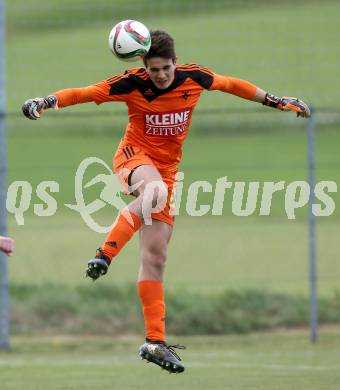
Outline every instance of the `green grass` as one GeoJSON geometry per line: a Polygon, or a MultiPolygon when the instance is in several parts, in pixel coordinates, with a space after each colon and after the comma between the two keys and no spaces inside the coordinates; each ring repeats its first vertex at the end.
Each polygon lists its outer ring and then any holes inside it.
{"type": "Polygon", "coordinates": [[[318,344],[309,344],[307,332],[271,333],[269,334],[253,334],[245,336],[211,337],[191,337],[178,340],[189,348],[180,354],[187,367],[187,371],[180,375],[168,375],[152,364],[147,365],[138,359],[136,350],[141,340],[134,337],[122,339],[89,338],[77,339],[58,337],[51,339],[13,339],[13,350],[9,353],[0,353],[1,390],[12,390],[89,389],[122,389],[126,390],[172,388],[187,390],[194,387],[198,390],[209,388],[216,390],[238,389],[267,390],[285,390],[289,389],[310,390],[336,390],[340,387],[339,342],[338,334],[325,332],[321,336],[318,344]]]}
{"type": "MultiPolygon", "coordinates": [[[[135,283],[121,285],[104,283],[101,281],[94,284],[90,283],[69,286],[58,283],[33,284],[11,283],[10,287],[11,305],[11,330],[13,335],[38,335],[42,336],[63,334],[74,335],[84,335],[91,334],[100,336],[142,334],[144,325],[138,296],[135,283]]],[[[256,331],[266,331],[286,327],[292,328],[306,326],[309,321],[309,300],[307,295],[278,293],[245,287],[241,290],[227,288],[219,292],[193,291],[192,287],[176,288],[175,284],[166,284],[167,334],[180,335],[207,335],[244,334],[256,331]]],[[[318,300],[319,313],[318,318],[320,324],[340,324],[340,291],[336,295],[318,300]]]]}
{"type": "MultiPolygon", "coordinates": [[[[166,278],[168,288],[186,288],[210,292],[227,289],[258,288],[262,290],[308,295],[308,271],[307,226],[306,222],[294,222],[267,220],[211,217],[197,220],[193,218],[178,218],[169,250],[166,278]]],[[[79,217],[61,215],[49,219],[29,219],[24,227],[11,226],[10,232],[16,239],[16,252],[9,263],[11,281],[26,283],[42,283],[51,282],[70,285],[88,283],[83,276],[86,262],[103,240],[104,236],[90,231],[79,217]]],[[[330,296],[339,288],[338,280],[340,274],[339,261],[339,248],[334,244],[339,234],[338,222],[321,222],[318,226],[319,294],[330,296]]],[[[103,283],[123,284],[136,281],[139,261],[138,241],[136,236],[121,253],[103,283]]]]}

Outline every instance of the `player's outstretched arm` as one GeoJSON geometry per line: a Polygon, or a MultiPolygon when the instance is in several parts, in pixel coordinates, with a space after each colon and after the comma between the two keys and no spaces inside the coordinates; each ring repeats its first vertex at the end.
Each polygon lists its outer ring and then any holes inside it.
{"type": "Polygon", "coordinates": [[[32,99],[27,100],[22,107],[23,114],[28,118],[32,120],[39,119],[42,113],[47,109],[52,108],[56,109],[66,107],[72,105],[94,101],[95,90],[95,86],[87,86],[89,87],[77,88],[70,88],[61,90],[53,93],[44,98],[39,97],[32,99]]]}
{"type": "Polygon", "coordinates": [[[12,238],[8,237],[0,236],[0,250],[10,256],[13,254],[14,248],[14,241],[12,238]]]}
{"type": "Polygon", "coordinates": [[[26,117],[32,120],[39,119],[41,115],[46,109],[51,108],[59,109],[65,107],[78,104],[92,102],[99,104],[106,102],[117,101],[126,101],[129,94],[126,92],[125,79],[129,76],[123,75],[113,77],[85,87],[77,88],[69,88],[57,91],[44,98],[39,97],[27,100],[22,107],[22,111],[26,117]]]}
{"type": "MultiPolygon", "coordinates": [[[[23,114],[28,118],[34,120],[39,119],[42,113],[47,109],[52,108],[57,109],[73,105],[90,102],[96,101],[95,97],[98,89],[103,88],[102,84],[104,84],[107,89],[109,89],[108,83],[105,81],[96,85],[92,85],[87,87],[79,88],[71,88],[60,90],[51,94],[44,98],[39,97],[32,99],[27,100],[22,107],[23,114]]],[[[109,98],[109,94],[107,93],[107,94],[109,98]]]]}
{"type": "Polygon", "coordinates": [[[307,104],[300,99],[292,97],[286,97],[286,96],[279,98],[265,91],[246,80],[214,74],[214,80],[209,90],[218,90],[232,94],[240,97],[246,99],[258,102],[271,107],[284,111],[296,111],[297,116],[306,117],[306,118],[310,116],[310,110],[307,104]]]}

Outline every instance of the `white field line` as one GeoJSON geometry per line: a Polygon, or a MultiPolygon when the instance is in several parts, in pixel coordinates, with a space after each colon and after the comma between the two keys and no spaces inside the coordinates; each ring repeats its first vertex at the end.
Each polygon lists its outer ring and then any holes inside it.
{"type": "Polygon", "coordinates": [[[113,357],[106,357],[98,358],[98,356],[92,359],[72,358],[56,358],[51,356],[43,358],[27,358],[27,360],[22,358],[6,359],[0,359],[0,367],[35,367],[40,366],[44,367],[63,366],[93,366],[108,367],[113,365],[118,366],[123,366],[130,363],[139,363],[139,357],[134,355],[117,358],[113,357]]]}
{"type": "Polygon", "coordinates": [[[238,368],[256,369],[271,370],[306,371],[336,371],[340,372],[340,366],[333,366],[301,365],[275,364],[260,364],[238,363],[225,363],[221,362],[217,363],[197,362],[191,362],[185,365],[188,367],[204,367],[202,368],[208,367],[238,368]]]}
{"type": "MultiPolygon", "coordinates": [[[[136,365],[140,363],[138,356],[132,355],[121,358],[99,358],[91,359],[53,358],[19,359],[0,359],[0,368],[5,367],[45,367],[76,366],[96,366],[100,367],[125,366],[128,364],[136,365]]],[[[334,366],[336,365],[304,365],[282,364],[263,364],[241,363],[216,362],[202,361],[188,361],[184,364],[189,368],[216,368],[245,369],[291,371],[335,371],[340,372],[340,365],[334,366]]]]}
{"type": "MultiPolygon", "coordinates": [[[[262,352],[256,351],[258,352],[249,352],[252,357],[276,357],[280,358],[289,357],[313,357],[322,355],[329,356],[329,352],[325,351],[291,351],[269,352],[262,352]]],[[[246,354],[243,352],[234,351],[228,350],[230,351],[208,352],[203,355],[210,359],[220,359],[221,357],[226,358],[230,358],[241,357],[246,354]]],[[[340,352],[332,351],[332,356],[340,356],[340,352]]]]}

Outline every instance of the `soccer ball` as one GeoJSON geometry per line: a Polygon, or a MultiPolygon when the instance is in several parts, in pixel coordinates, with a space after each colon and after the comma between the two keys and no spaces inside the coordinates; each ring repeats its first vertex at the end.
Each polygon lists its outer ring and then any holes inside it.
{"type": "Polygon", "coordinates": [[[132,62],[137,60],[144,56],[149,51],[151,44],[151,38],[150,33],[146,26],[139,22],[134,20],[126,20],[121,22],[120,22],[114,26],[109,35],[109,46],[114,55],[123,61],[132,62]]]}

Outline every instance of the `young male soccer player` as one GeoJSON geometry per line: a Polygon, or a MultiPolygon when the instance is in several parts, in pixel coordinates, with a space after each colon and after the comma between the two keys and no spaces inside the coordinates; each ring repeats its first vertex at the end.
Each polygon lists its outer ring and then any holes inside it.
{"type": "Polygon", "coordinates": [[[13,254],[14,248],[14,241],[12,238],[8,237],[0,236],[0,250],[10,256],[13,254]]]}
{"type": "Polygon", "coordinates": [[[138,290],[143,309],[146,331],[146,342],[138,349],[141,356],[169,371],[178,373],[184,371],[184,366],[172,347],[165,343],[165,310],[163,286],[163,276],[167,254],[167,247],[173,230],[173,218],[170,212],[170,198],[182,153],[182,145],[188,134],[192,113],[201,93],[205,90],[218,90],[285,111],[294,110],[300,117],[307,117],[311,114],[308,106],[301,100],[289,97],[277,97],[244,80],[218,75],[206,67],[193,64],[180,65],[176,63],[176,57],[173,39],[165,32],[158,30],[151,32],[152,42],[151,48],[143,61],[146,68],[135,68],[127,70],[124,74],[115,76],[84,88],[75,88],[58,91],[46,97],[27,100],[23,106],[23,113],[30,119],[38,119],[44,110],[50,108],[61,108],[79,103],[92,102],[98,104],[117,101],[125,102],[128,108],[129,123],[114,158],[114,172],[122,177],[130,189],[138,184],[138,188],[134,191],[135,199],[119,214],[113,227],[102,246],[98,249],[95,257],[88,262],[87,275],[94,280],[107,273],[112,260],[135,233],[139,230],[141,257],[141,262],[138,280],[138,290]],[[152,225],[145,222],[145,207],[151,212],[155,203],[166,205],[161,210],[152,214],[152,225]],[[158,188],[150,192],[148,186],[154,182],[158,182],[158,188]]]}

